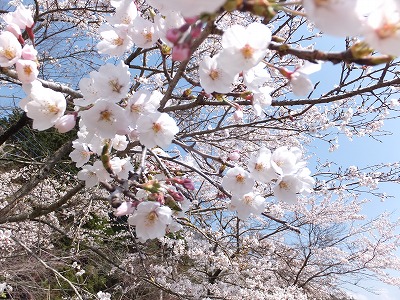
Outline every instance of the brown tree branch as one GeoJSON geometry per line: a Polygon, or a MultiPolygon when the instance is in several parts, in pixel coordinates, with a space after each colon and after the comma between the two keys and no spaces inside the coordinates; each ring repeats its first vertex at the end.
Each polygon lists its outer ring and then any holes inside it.
{"type": "Polygon", "coordinates": [[[62,146],[50,157],[45,162],[43,167],[39,170],[38,174],[32,176],[29,181],[13,194],[1,200],[1,202],[7,202],[8,204],[0,210],[0,216],[2,216],[0,223],[4,220],[21,198],[25,196],[37,186],[39,182],[46,178],[50,173],[52,169],[61,159],[65,155],[69,153],[72,149],[72,143],[69,141],[62,146]]]}

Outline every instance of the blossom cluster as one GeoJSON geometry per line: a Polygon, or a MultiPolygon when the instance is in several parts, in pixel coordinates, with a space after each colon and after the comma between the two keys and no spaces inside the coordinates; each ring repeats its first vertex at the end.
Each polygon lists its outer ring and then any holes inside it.
{"type": "Polygon", "coordinates": [[[313,190],[314,180],[310,175],[311,171],[305,165],[305,161],[301,161],[302,153],[300,149],[296,147],[289,148],[285,146],[281,146],[273,151],[265,147],[260,148],[257,152],[251,155],[248,162],[248,171],[239,166],[235,166],[227,171],[222,181],[222,186],[232,193],[231,207],[238,211],[238,218],[245,219],[252,214],[259,215],[265,210],[265,200],[262,196],[258,195],[253,192],[254,186],[256,181],[261,184],[273,184],[272,188],[274,195],[278,200],[292,204],[296,203],[297,195],[309,193],[313,190]]]}
{"type": "Polygon", "coordinates": [[[355,1],[335,0],[324,1],[308,0],[304,0],[303,4],[307,17],[314,22],[317,27],[325,33],[343,37],[350,36],[363,36],[367,44],[374,49],[382,53],[395,56],[400,55],[400,49],[398,46],[400,42],[400,33],[399,29],[400,15],[400,3],[395,0],[388,0],[366,1],[359,0],[355,1]]]}
{"type": "Polygon", "coordinates": [[[128,95],[130,84],[130,74],[127,66],[122,61],[117,65],[107,64],[90,73],[90,78],[84,78],[79,82],[84,99],[75,99],[75,104],[79,106],[80,128],[78,135],[78,139],[73,142],[74,149],[70,156],[77,166],[83,168],[78,174],[78,178],[86,181],[87,186],[93,186],[100,182],[110,181],[110,171],[122,179],[128,179],[129,173],[133,168],[129,158],[120,158],[116,156],[109,160],[111,170],[107,170],[103,162],[99,160],[95,161],[93,165],[87,164],[92,154],[102,155],[105,147],[119,151],[125,150],[129,142],[139,140],[141,144],[149,148],[158,146],[163,147],[169,146],[174,136],[179,130],[173,118],[165,113],[157,112],[162,95],[159,91],[140,90],[128,95]]]}

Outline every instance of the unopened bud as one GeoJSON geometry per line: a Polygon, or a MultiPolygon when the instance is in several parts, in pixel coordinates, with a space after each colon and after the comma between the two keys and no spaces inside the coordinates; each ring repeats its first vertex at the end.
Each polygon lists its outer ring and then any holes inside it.
{"type": "Polygon", "coordinates": [[[31,40],[34,45],[35,38],[34,31],[33,33],[33,28],[34,24],[33,23],[32,27],[26,27],[26,31],[30,40],[31,40]]]}
{"type": "Polygon", "coordinates": [[[172,210],[177,211],[182,211],[182,209],[179,205],[174,199],[174,198],[169,195],[166,195],[165,200],[165,205],[172,209],[172,210]]]}
{"type": "Polygon", "coordinates": [[[197,16],[193,17],[188,17],[184,18],[185,22],[190,25],[191,25],[197,22],[198,18],[197,16]]]}
{"type": "Polygon", "coordinates": [[[202,23],[197,24],[195,27],[193,27],[191,32],[190,33],[191,37],[194,39],[198,38],[200,36],[202,29],[202,23]]]}
{"type": "Polygon", "coordinates": [[[63,116],[56,121],[54,127],[61,133],[65,133],[71,130],[75,127],[76,122],[76,118],[74,114],[69,114],[63,116]]]}
{"type": "Polygon", "coordinates": [[[190,58],[190,48],[188,44],[178,44],[173,47],[172,54],[172,60],[177,61],[184,61],[190,58]]]}
{"type": "Polygon", "coordinates": [[[168,194],[172,196],[175,201],[179,201],[179,202],[184,200],[184,198],[182,194],[178,192],[174,191],[170,189],[168,190],[168,194]]]}
{"type": "Polygon", "coordinates": [[[167,40],[174,44],[177,44],[182,35],[182,34],[179,29],[173,28],[174,29],[169,29],[166,34],[166,36],[167,40]]]}
{"type": "Polygon", "coordinates": [[[228,155],[228,159],[232,161],[236,161],[239,160],[240,156],[240,153],[237,151],[233,151],[235,152],[232,152],[228,155]]]}

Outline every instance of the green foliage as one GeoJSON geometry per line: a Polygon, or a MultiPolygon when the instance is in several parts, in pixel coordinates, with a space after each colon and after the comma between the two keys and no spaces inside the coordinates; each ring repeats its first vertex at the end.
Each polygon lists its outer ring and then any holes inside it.
{"type": "MultiPolygon", "coordinates": [[[[9,145],[8,149],[13,149],[8,153],[18,157],[29,158],[39,161],[51,155],[61,146],[66,142],[76,138],[76,130],[69,131],[71,132],[60,134],[54,127],[44,131],[34,130],[31,125],[31,121],[29,121],[27,125],[17,132],[7,141],[9,145]]],[[[9,115],[0,119],[0,133],[4,132],[19,120],[23,115],[23,111],[19,109],[14,109],[9,115]]],[[[62,159],[69,160],[68,156],[62,159]]]]}

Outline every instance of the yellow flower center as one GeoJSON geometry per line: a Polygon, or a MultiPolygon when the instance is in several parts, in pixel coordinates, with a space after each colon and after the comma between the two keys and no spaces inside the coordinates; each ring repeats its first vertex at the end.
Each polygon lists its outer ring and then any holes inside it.
{"type": "Polygon", "coordinates": [[[130,111],[133,112],[140,113],[142,111],[141,106],[141,105],[132,104],[130,107],[130,111]]]}
{"type": "Polygon", "coordinates": [[[242,54],[245,59],[249,59],[252,58],[253,54],[254,54],[254,50],[250,45],[246,44],[241,50],[242,54]]]}
{"type": "Polygon", "coordinates": [[[112,118],[113,114],[109,111],[107,110],[103,110],[105,111],[100,112],[100,116],[99,120],[101,121],[112,122],[112,118]]]}
{"type": "Polygon", "coordinates": [[[242,184],[243,183],[245,182],[245,178],[242,174],[238,174],[237,176],[236,174],[236,180],[237,182],[242,184]]]}
{"type": "Polygon", "coordinates": [[[256,163],[255,166],[255,170],[258,171],[262,171],[263,169],[263,164],[259,163],[256,163]]]}
{"type": "Polygon", "coordinates": [[[29,76],[31,75],[33,71],[31,67],[32,66],[27,65],[23,67],[23,70],[25,74],[29,76]]]}
{"type": "Polygon", "coordinates": [[[55,105],[49,105],[48,108],[48,112],[52,114],[56,114],[55,115],[59,113],[60,109],[55,105]]]}
{"type": "Polygon", "coordinates": [[[146,32],[148,33],[143,33],[143,35],[147,42],[151,42],[153,37],[153,33],[151,32],[146,32]]]}
{"type": "Polygon", "coordinates": [[[132,22],[132,18],[130,16],[126,16],[122,19],[122,23],[128,25],[132,22]]]}
{"type": "Polygon", "coordinates": [[[124,45],[123,44],[124,40],[122,38],[118,37],[118,38],[113,39],[112,44],[118,46],[124,45]]]}
{"type": "Polygon", "coordinates": [[[109,84],[114,92],[120,93],[121,90],[123,86],[119,84],[118,80],[112,80],[108,82],[110,83],[109,84]]]}
{"type": "Polygon", "coordinates": [[[215,80],[219,78],[219,72],[216,70],[214,69],[210,71],[209,76],[212,80],[215,80]]]}
{"type": "Polygon", "coordinates": [[[330,0],[314,0],[314,2],[317,7],[326,6],[329,4],[330,0]]]}
{"type": "Polygon", "coordinates": [[[15,58],[16,56],[15,50],[14,52],[13,50],[8,48],[9,49],[2,50],[1,53],[3,56],[9,60],[11,60],[15,58]]]}
{"type": "Polygon", "coordinates": [[[146,218],[146,223],[149,225],[153,224],[157,221],[158,217],[156,212],[154,211],[153,211],[149,213],[146,218]]]}
{"type": "Polygon", "coordinates": [[[282,189],[284,189],[288,190],[289,188],[289,186],[286,182],[282,181],[279,183],[279,187],[282,189]]]}
{"type": "Polygon", "coordinates": [[[251,196],[245,196],[244,199],[244,203],[248,205],[250,205],[252,203],[253,199],[251,196]]]}
{"type": "Polygon", "coordinates": [[[84,159],[88,157],[89,155],[89,153],[87,151],[83,150],[81,150],[80,153],[81,158],[84,159]]]}
{"type": "Polygon", "coordinates": [[[376,34],[380,37],[378,38],[385,39],[391,37],[396,34],[396,32],[398,29],[398,25],[393,23],[385,22],[382,26],[376,29],[376,34]]]}
{"type": "Polygon", "coordinates": [[[160,132],[162,128],[160,124],[158,123],[153,123],[152,130],[156,133],[160,132]]]}

